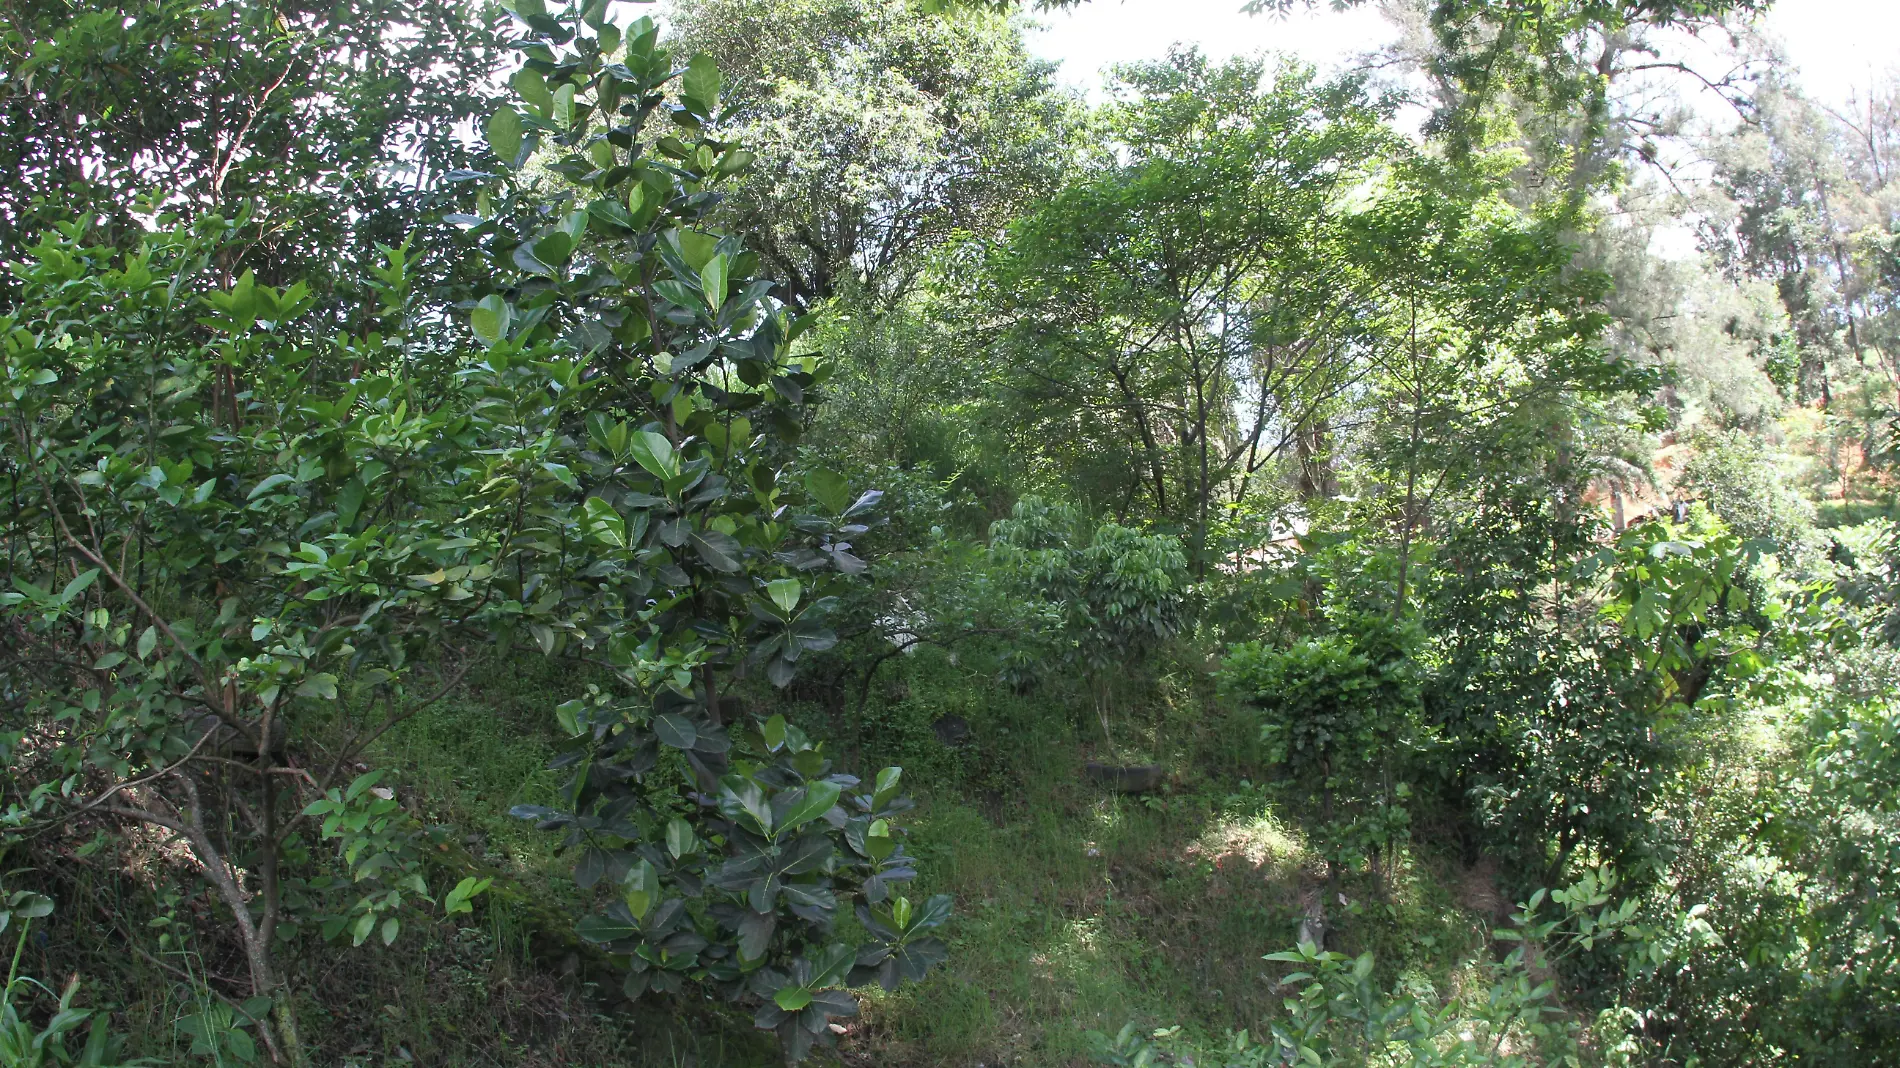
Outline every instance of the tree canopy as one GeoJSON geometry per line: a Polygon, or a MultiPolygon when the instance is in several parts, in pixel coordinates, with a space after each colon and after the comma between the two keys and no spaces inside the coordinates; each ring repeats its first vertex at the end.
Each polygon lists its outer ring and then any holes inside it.
{"type": "MultiPolygon", "coordinates": [[[[1109,72],[1098,97],[1063,87],[1016,5],[885,0],[680,0],[661,19],[609,1],[10,4],[0,36],[0,800],[0,932],[14,940],[0,1016],[0,1065],[872,1064],[1464,1066],[1890,1063],[1900,1054],[1899,626],[1893,84],[1836,103],[1813,98],[1753,22],[1757,0],[1435,0],[1387,6],[1399,43],[1336,74],[1265,53],[1217,60],[1186,44],[1109,72]]],[[[1263,20],[1315,5],[1262,0],[1263,20]]]]}

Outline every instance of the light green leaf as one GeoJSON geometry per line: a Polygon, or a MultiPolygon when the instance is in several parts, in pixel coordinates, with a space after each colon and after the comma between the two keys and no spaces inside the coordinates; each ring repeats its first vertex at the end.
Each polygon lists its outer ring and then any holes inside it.
{"type": "Polygon", "coordinates": [[[783,716],[775,713],[761,728],[762,736],[769,750],[776,751],[784,744],[787,734],[787,723],[783,716]]]}
{"type": "Polygon", "coordinates": [[[267,477],[251,490],[246,499],[254,500],[258,497],[281,485],[295,481],[294,477],[286,473],[278,473],[267,477]]]}
{"type": "Polygon", "coordinates": [[[295,692],[297,696],[327,700],[333,700],[337,697],[336,677],[329,673],[317,673],[307,677],[298,687],[295,692]]]}
{"type": "Polygon", "coordinates": [[[709,308],[716,312],[725,300],[727,293],[729,262],[725,254],[717,254],[710,259],[700,273],[701,289],[709,308]]]}
{"type": "Polygon", "coordinates": [[[671,478],[679,474],[679,460],[671,442],[662,434],[651,431],[640,431],[633,434],[629,443],[629,453],[636,462],[649,473],[663,480],[671,478]]]}
{"type": "Polygon", "coordinates": [[[485,130],[488,144],[503,164],[512,167],[521,151],[523,142],[523,126],[521,116],[511,107],[502,107],[489,120],[485,130]]]}
{"type": "Polygon", "coordinates": [[[733,149],[725,154],[718,163],[717,170],[721,175],[731,175],[747,169],[757,158],[755,153],[744,149],[733,149]]]}
{"type": "Polygon", "coordinates": [[[553,106],[553,96],[541,74],[530,67],[524,67],[513,76],[511,83],[518,94],[526,101],[534,105],[546,117],[553,106]]]}
{"type": "Polygon", "coordinates": [[[874,804],[881,806],[894,797],[901,783],[902,771],[901,767],[892,766],[882,769],[877,776],[874,791],[874,804]]]}
{"type": "Polygon", "coordinates": [[[559,267],[571,256],[574,246],[574,239],[565,230],[557,230],[542,237],[533,244],[532,249],[534,257],[543,264],[559,267]]]}
{"type": "Polygon", "coordinates": [[[716,63],[707,53],[698,53],[691,58],[681,83],[682,93],[684,97],[701,105],[707,114],[717,111],[722,85],[722,79],[716,63]]]}
{"type": "Polygon", "coordinates": [[[696,837],[690,824],[683,819],[676,817],[669,822],[666,829],[666,842],[669,853],[676,860],[694,851],[697,845],[696,837]]]}
{"type": "Polygon", "coordinates": [[[557,722],[566,736],[574,737],[582,733],[579,716],[586,703],[579,699],[574,699],[558,704],[556,710],[557,722]]]}
{"type": "Polygon", "coordinates": [[[512,319],[512,308],[500,294],[491,294],[479,300],[471,314],[471,327],[479,339],[486,345],[493,346],[506,336],[512,319]]]}
{"type": "Polygon", "coordinates": [[[480,895],[492,885],[492,878],[478,878],[474,876],[463,877],[444,899],[444,912],[448,915],[473,912],[472,899],[480,895]]]}
{"type": "Polygon", "coordinates": [[[542,468],[570,489],[579,489],[579,484],[572,472],[566,465],[552,462],[543,462],[542,468]]]}
{"type": "Polygon", "coordinates": [[[57,598],[57,602],[61,605],[68,604],[91,585],[100,573],[100,569],[92,568],[78,574],[66,584],[57,598]]]}
{"type": "Polygon", "coordinates": [[[695,271],[702,271],[716,253],[718,241],[717,235],[690,229],[677,229],[669,235],[675,238],[683,259],[695,271]]]}
{"type": "Polygon", "coordinates": [[[847,480],[837,472],[824,468],[814,468],[806,474],[804,481],[807,489],[817,503],[833,514],[841,513],[852,504],[847,480]]]}
{"type": "Polygon", "coordinates": [[[141,660],[148,658],[156,646],[157,636],[156,626],[148,626],[141,634],[136,645],[136,655],[141,660]]]}
{"type": "Polygon", "coordinates": [[[895,851],[896,843],[891,834],[890,824],[886,820],[880,819],[873,822],[864,835],[865,851],[873,860],[882,861],[895,851]]]}
{"type": "Polygon", "coordinates": [[[587,228],[588,214],[587,209],[577,209],[567,213],[562,219],[559,225],[561,231],[577,244],[587,228]]]}
{"type": "Polygon", "coordinates": [[[618,548],[624,548],[627,544],[625,520],[608,502],[599,497],[589,497],[584,506],[588,533],[596,539],[618,548]]]}

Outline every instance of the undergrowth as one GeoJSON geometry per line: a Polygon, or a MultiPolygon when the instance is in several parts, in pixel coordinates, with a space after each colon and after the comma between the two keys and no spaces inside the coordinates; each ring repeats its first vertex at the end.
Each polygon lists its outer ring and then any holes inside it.
{"type": "MultiPolygon", "coordinates": [[[[924,651],[886,667],[857,709],[854,686],[806,695],[790,711],[816,732],[840,718],[860,725],[834,743],[860,766],[901,763],[921,802],[910,823],[921,894],[951,893],[957,900],[949,963],[923,983],[872,995],[835,1054],[850,1066],[1063,1068],[1088,1062],[1085,1032],[1136,1022],[1210,1040],[1275,1017],[1283,994],[1265,954],[1291,946],[1326,872],[1273,783],[1265,780],[1247,734],[1186,671],[1143,682],[1124,714],[1136,743],[1169,769],[1163,788],[1146,796],[1117,796],[1084,781],[1080,764],[1102,752],[1086,691],[1053,684],[1021,694],[991,682],[981,658],[924,651]]],[[[688,998],[633,1009],[617,995],[618,978],[565,934],[563,865],[547,837],[507,814],[512,805],[550,802],[558,786],[545,764],[556,749],[547,709],[587,680],[563,666],[519,654],[482,665],[457,695],[420,710],[385,736],[371,757],[399,798],[433,827],[444,872],[483,871],[499,881],[471,915],[419,927],[394,949],[330,947],[305,932],[294,944],[312,981],[298,992],[313,1051],[337,1066],[750,1066],[776,1063],[775,1049],[744,1021],[688,998]]],[[[23,963],[38,975],[82,974],[88,1003],[107,1006],[137,1052],[173,1063],[195,1063],[179,1025],[242,972],[234,947],[188,941],[189,914],[210,908],[197,884],[156,850],[145,856],[77,855],[77,831],[49,851],[63,862],[23,876],[62,901],[23,963]]],[[[1375,949],[1389,980],[1445,985],[1483,944],[1496,891],[1446,858],[1402,853],[1388,871],[1345,883],[1345,950],[1375,949]]]]}

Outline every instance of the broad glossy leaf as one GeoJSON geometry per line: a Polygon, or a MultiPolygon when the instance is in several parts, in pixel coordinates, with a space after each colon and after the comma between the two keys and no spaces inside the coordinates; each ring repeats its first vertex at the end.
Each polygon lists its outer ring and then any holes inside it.
{"type": "Polygon", "coordinates": [[[787,735],[787,724],[783,716],[775,713],[761,728],[762,736],[769,750],[776,751],[785,743],[787,735]]]}
{"type": "Polygon", "coordinates": [[[662,434],[651,431],[638,431],[631,435],[628,445],[629,455],[647,472],[663,480],[672,478],[679,474],[679,458],[671,442],[662,434]]]}
{"type": "Polygon", "coordinates": [[[668,279],[654,283],[654,291],[671,303],[687,309],[701,308],[703,303],[696,292],[689,286],[680,281],[668,279]]]}
{"type": "Polygon", "coordinates": [[[843,476],[827,468],[814,468],[805,475],[805,485],[815,501],[828,511],[835,514],[841,513],[851,505],[848,482],[843,476]]]}
{"type": "Polygon", "coordinates": [[[695,851],[698,843],[691,825],[685,819],[676,817],[669,822],[666,829],[666,842],[669,853],[677,859],[695,851]]]}
{"type": "Polygon", "coordinates": [[[716,312],[724,302],[727,294],[729,262],[725,254],[717,254],[712,257],[700,271],[701,290],[709,308],[716,312]]]}
{"type": "Polygon", "coordinates": [[[276,473],[260,481],[249,493],[247,499],[253,500],[280,486],[295,481],[294,476],[286,473],[276,473]]]}
{"type": "Polygon", "coordinates": [[[802,585],[797,578],[780,578],[767,583],[767,591],[772,601],[785,613],[791,613],[796,607],[802,594],[802,585]]]}
{"type": "Polygon", "coordinates": [[[842,514],[844,518],[850,518],[872,510],[881,502],[884,496],[884,491],[872,489],[865,492],[848,508],[842,514]]]}
{"type": "Polygon", "coordinates": [[[757,157],[753,152],[742,149],[735,149],[726,153],[719,162],[717,168],[718,172],[723,175],[730,175],[739,173],[750,167],[757,157]]]}
{"type": "Polygon", "coordinates": [[[514,248],[511,259],[517,267],[526,272],[546,277],[552,277],[555,273],[554,268],[536,257],[533,247],[527,243],[514,248]]]}
{"type": "Polygon", "coordinates": [[[336,677],[329,673],[316,673],[305,678],[295,691],[298,696],[326,700],[334,700],[337,696],[336,677]]]}
{"type": "Polygon", "coordinates": [[[605,944],[639,936],[640,928],[630,917],[622,918],[600,913],[594,913],[583,917],[576,926],[576,933],[585,940],[598,944],[605,944]]]}
{"type": "Polygon", "coordinates": [[[552,107],[553,96],[542,75],[531,67],[524,66],[512,77],[511,84],[522,99],[532,104],[541,111],[544,116],[548,115],[552,107]]]}
{"type": "Polygon", "coordinates": [[[676,713],[668,713],[656,717],[653,722],[655,733],[662,743],[677,749],[692,749],[697,739],[697,731],[693,722],[685,717],[676,713]]]}
{"type": "Polygon", "coordinates": [[[491,117],[486,126],[486,138],[491,148],[503,164],[512,167],[520,154],[523,143],[523,125],[521,117],[512,107],[504,106],[491,117]]]}
{"type": "Polygon", "coordinates": [[[776,929],[776,915],[769,913],[749,913],[739,925],[739,951],[741,959],[748,962],[760,959],[769,947],[772,935],[776,929]]]}
{"type": "Polygon", "coordinates": [[[799,827],[822,816],[836,804],[841,791],[836,784],[821,780],[793,792],[791,796],[773,807],[778,810],[783,805],[783,813],[778,817],[775,834],[782,837],[799,827]]]}
{"type": "Polygon", "coordinates": [[[498,294],[491,294],[479,300],[471,313],[471,327],[476,335],[484,344],[492,346],[506,337],[512,318],[512,310],[505,298],[498,294]]]}
{"type": "Polygon", "coordinates": [[[705,53],[698,53],[691,58],[681,83],[682,96],[701,104],[709,115],[718,109],[722,80],[717,64],[711,56],[705,53]]]}
{"type": "Polygon", "coordinates": [[[690,540],[695,551],[707,565],[715,570],[728,573],[735,573],[743,569],[742,550],[736,539],[717,530],[696,531],[692,533],[690,540]]]}
{"type": "Polygon", "coordinates": [[[533,244],[533,256],[542,263],[552,266],[558,266],[566,262],[573,250],[575,240],[564,230],[557,230],[544,236],[533,244]]]}
{"type": "Polygon", "coordinates": [[[900,786],[903,772],[901,767],[891,766],[881,770],[876,777],[874,791],[873,807],[880,807],[889,802],[895,795],[900,786]]]}
{"type": "Polygon", "coordinates": [[[814,990],[842,984],[856,960],[857,954],[853,947],[842,943],[834,943],[811,959],[812,977],[805,985],[814,990]]]}
{"type": "Polygon", "coordinates": [[[684,263],[695,273],[702,271],[716,253],[719,240],[717,235],[697,230],[682,228],[669,232],[668,239],[675,247],[684,263]]]}
{"type": "Polygon", "coordinates": [[[583,506],[589,535],[616,548],[624,548],[628,545],[626,522],[614,507],[600,497],[589,497],[583,506]]]}
{"type": "Polygon", "coordinates": [[[727,817],[736,821],[743,817],[749,819],[761,834],[770,834],[772,827],[772,812],[763,792],[757,783],[738,775],[730,775],[721,780],[720,809],[727,817]]]}

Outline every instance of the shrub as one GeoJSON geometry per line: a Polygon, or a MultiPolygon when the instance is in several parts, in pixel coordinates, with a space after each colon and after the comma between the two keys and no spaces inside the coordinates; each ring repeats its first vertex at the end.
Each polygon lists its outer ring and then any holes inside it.
{"type": "Polygon", "coordinates": [[[1177,537],[1145,533],[1108,521],[1090,528],[1073,508],[1032,497],[1018,501],[1008,519],[997,521],[991,528],[990,559],[1020,596],[1046,607],[1049,626],[1040,636],[1047,657],[1085,672],[1094,685],[1097,713],[1106,739],[1113,748],[1110,714],[1122,676],[1136,672],[1161,643],[1177,635],[1186,624],[1188,570],[1186,553],[1177,537]]]}
{"type": "Polygon", "coordinates": [[[1415,626],[1381,617],[1360,617],[1350,620],[1351,629],[1299,642],[1282,650],[1254,642],[1233,647],[1221,668],[1223,688],[1233,700],[1260,713],[1260,734],[1270,760],[1287,767],[1292,787],[1318,806],[1317,843],[1329,866],[1329,901],[1336,895],[1340,869],[1377,855],[1400,837],[1409,822],[1406,801],[1412,791],[1405,779],[1410,753],[1423,746],[1428,738],[1421,721],[1421,673],[1414,658],[1421,639],[1415,626]]]}

